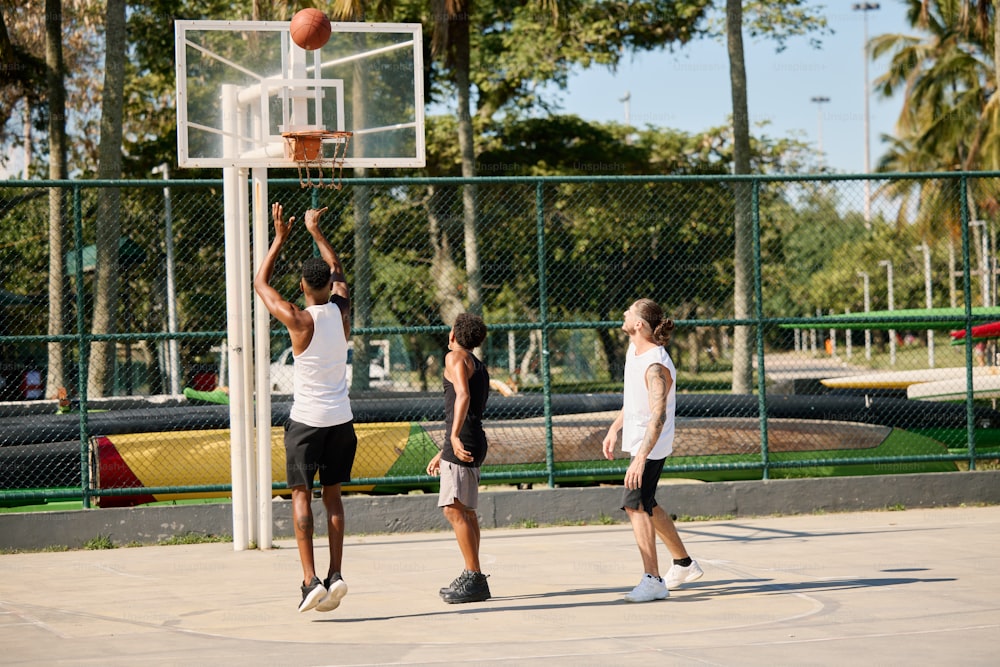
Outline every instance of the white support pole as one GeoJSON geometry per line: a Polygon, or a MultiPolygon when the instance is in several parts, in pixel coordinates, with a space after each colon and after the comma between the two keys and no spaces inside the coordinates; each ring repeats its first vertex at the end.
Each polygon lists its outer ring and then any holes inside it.
{"type": "MultiPolygon", "coordinates": [[[[845,337],[845,356],[849,361],[852,357],[852,330],[847,330],[845,337]]],[[[851,308],[845,308],[845,315],[850,315],[851,311],[851,308]]]]}
{"type": "MultiPolygon", "coordinates": [[[[225,257],[227,324],[227,351],[230,398],[229,402],[233,532],[233,547],[237,552],[249,548],[248,518],[247,513],[246,446],[247,438],[244,394],[245,390],[245,377],[242,300],[241,296],[240,245],[242,238],[241,230],[244,225],[240,215],[240,170],[234,167],[223,168],[224,194],[225,257]]],[[[222,92],[223,102],[223,117],[236,122],[236,86],[225,85],[222,92]]],[[[226,151],[237,151],[233,132],[228,132],[226,151]]]]}
{"type": "MultiPolygon", "coordinates": [[[[864,311],[867,316],[871,309],[870,288],[870,276],[867,272],[859,271],[856,274],[863,279],[863,297],[864,311]]],[[[865,342],[865,352],[866,360],[871,360],[872,356],[872,343],[871,330],[867,327],[864,332],[865,342]]]]}
{"type": "Polygon", "coordinates": [[[238,173],[240,224],[239,264],[240,286],[239,296],[240,300],[243,377],[244,382],[242,396],[245,439],[243,445],[245,449],[244,457],[246,488],[246,517],[249,543],[259,543],[257,528],[257,464],[255,455],[254,428],[254,364],[252,348],[253,340],[252,336],[251,305],[252,301],[251,288],[252,284],[250,239],[249,170],[241,167],[238,173]]]}
{"type": "MultiPolygon", "coordinates": [[[[256,417],[257,491],[258,549],[271,549],[273,538],[272,498],[271,431],[270,360],[270,313],[258,297],[254,303],[254,353],[256,364],[256,417]]],[[[259,269],[267,254],[269,242],[269,207],[267,168],[256,168],[252,170],[253,240],[254,270],[259,269]]]]}
{"type": "MultiPolygon", "coordinates": [[[[836,329],[832,328],[829,331],[829,335],[831,343],[831,356],[836,358],[837,354],[836,329]]],[[[830,308],[829,313],[832,317],[835,314],[834,310],[830,308]]]]}
{"type": "MultiPolygon", "coordinates": [[[[924,279],[925,285],[925,305],[927,309],[933,308],[932,288],[931,255],[929,246],[925,241],[914,249],[922,251],[923,257],[924,279]]],[[[935,368],[935,342],[933,329],[926,330],[928,357],[928,368],[935,368]]]]}
{"type": "MultiPolygon", "coordinates": [[[[888,311],[895,311],[894,300],[894,277],[893,264],[891,260],[883,260],[878,263],[887,268],[888,311]]],[[[895,367],[896,361],[896,353],[897,345],[895,329],[889,329],[889,336],[890,358],[890,365],[895,367]]]]}

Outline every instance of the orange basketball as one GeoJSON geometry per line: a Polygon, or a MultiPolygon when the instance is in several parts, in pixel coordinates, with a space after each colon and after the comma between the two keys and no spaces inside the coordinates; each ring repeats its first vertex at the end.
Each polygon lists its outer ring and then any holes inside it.
{"type": "Polygon", "coordinates": [[[321,10],[313,8],[308,8],[298,11],[293,17],[290,24],[291,38],[297,45],[306,50],[314,50],[320,48],[329,40],[331,33],[331,24],[328,18],[321,10]]]}

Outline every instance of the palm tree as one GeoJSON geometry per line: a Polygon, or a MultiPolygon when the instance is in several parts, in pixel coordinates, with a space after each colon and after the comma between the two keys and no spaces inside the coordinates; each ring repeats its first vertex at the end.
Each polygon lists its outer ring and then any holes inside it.
{"type": "Polygon", "coordinates": [[[956,0],[909,0],[908,18],[912,26],[926,33],[922,36],[890,34],[875,37],[871,42],[873,59],[891,55],[888,71],[874,82],[875,92],[889,98],[902,90],[904,102],[897,124],[897,134],[912,141],[915,150],[938,157],[937,169],[958,169],[967,170],[1000,168],[999,77],[996,54],[1000,44],[996,33],[990,29],[991,4],[987,2],[960,2],[956,0]]]}
{"type": "MultiPolygon", "coordinates": [[[[1000,36],[992,2],[949,0],[909,0],[908,16],[911,26],[922,31],[923,35],[886,34],[872,39],[872,59],[891,55],[888,71],[874,82],[876,92],[887,98],[902,90],[904,101],[890,148],[877,166],[880,171],[994,170],[1000,168],[1000,73],[997,68],[1000,36]]],[[[961,220],[954,183],[933,179],[914,181],[897,181],[881,187],[881,192],[901,202],[896,225],[907,225],[912,212],[921,238],[930,245],[941,239],[948,243],[951,272],[954,276],[955,246],[961,234],[961,220]]],[[[967,204],[973,218],[997,210],[995,189],[986,180],[972,180],[969,187],[967,204]]],[[[955,303],[955,288],[952,280],[952,302],[955,303]]]]}

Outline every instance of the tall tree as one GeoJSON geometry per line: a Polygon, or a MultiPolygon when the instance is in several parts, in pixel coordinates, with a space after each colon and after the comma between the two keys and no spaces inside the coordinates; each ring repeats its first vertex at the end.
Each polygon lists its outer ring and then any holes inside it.
{"type": "Polygon", "coordinates": [[[890,56],[888,71],[874,82],[874,90],[884,97],[891,97],[902,90],[903,102],[896,127],[897,134],[908,139],[915,150],[936,156],[942,169],[995,169],[1000,167],[1000,129],[997,92],[996,37],[990,27],[991,11],[980,3],[947,1],[909,0],[908,19],[912,27],[922,31],[921,35],[889,34],[877,36],[871,40],[873,60],[890,56]]]}
{"type": "MultiPolygon", "coordinates": [[[[45,45],[46,83],[48,102],[49,180],[62,180],[67,178],[66,100],[65,75],[62,47],[62,0],[45,0],[45,45]]],[[[53,336],[64,334],[64,312],[65,280],[63,259],[64,253],[64,197],[62,188],[50,188],[49,193],[49,266],[48,295],[49,307],[48,335],[53,336]]],[[[56,397],[59,388],[65,386],[64,356],[63,344],[51,341],[48,345],[47,392],[48,397],[56,397]]]]}
{"type": "MultiPolygon", "coordinates": [[[[105,76],[102,94],[98,177],[102,179],[119,179],[122,171],[122,129],[126,44],[125,19],[125,0],[108,0],[106,7],[105,36],[105,76]]],[[[103,188],[99,190],[96,229],[96,256],[92,329],[94,334],[114,333],[116,328],[116,316],[119,304],[119,247],[122,211],[120,190],[116,188],[103,188]]],[[[110,371],[113,366],[115,345],[114,341],[99,341],[92,344],[89,370],[88,389],[95,395],[103,395],[106,390],[110,371]]]]}
{"type": "MultiPolygon", "coordinates": [[[[747,80],[743,42],[743,32],[746,28],[752,36],[765,35],[777,41],[780,50],[789,37],[823,29],[825,22],[810,9],[802,6],[803,0],[773,0],[769,2],[726,0],[725,28],[730,70],[734,147],[734,175],[750,175],[750,143],[747,80]]],[[[753,267],[750,187],[748,183],[739,182],[734,185],[734,318],[747,319],[753,315],[753,267]]],[[[754,344],[751,327],[737,326],[734,331],[733,376],[732,391],[737,394],[752,393],[752,364],[754,344]]]]}
{"type": "MultiPolygon", "coordinates": [[[[474,131],[471,102],[472,86],[470,71],[472,52],[470,37],[471,14],[473,10],[472,0],[431,0],[432,12],[435,17],[432,40],[434,56],[441,57],[451,74],[456,92],[458,141],[462,177],[471,178],[476,176],[474,131]]],[[[482,281],[480,269],[478,241],[475,185],[468,184],[462,187],[463,227],[468,308],[472,312],[482,314],[482,281]]]]}
{"type": "MultiPolygon", "coordinates": [[[[733,112],[733,170],[736,175],[750,175],[750,142],[747,85],[743,40],[743,12],[741,0],[727,0],[726,16],[727,47],[730,66],[730,78],[733,112]]],[[[734,183],[734,318],[747,319],[753,316],[753,270],[751,209],[748,182],[734,183]]],[[[752,360],[753,344],[752,329],[747,326],[736,326],[734,332],[732,392],[736,394],[752,394],[752,360]]]]}
{"type": "MultiPolygon", "coordinates": [[[[371,326],[373,307],[371,257],[372,242],[371,233],[371,188],[365,185],[351,187],[354,224],[354,264],[355,272],[352,283],[353,326],[357,329],[371,326]]],[[[335,20],[362,21],[376,18],[387,19],[391,17],[392,3],[378,0],[367,2],[356,0],[335,0],[331,13],[335,20]]],[[[367,371],[370,363],[369,335],[359,336],[353,352],[353,368],[364,370],[352,374],[352,390],[364,391],[370,388],[370,377],[367,371]]],[[[352,118],[366,118],[368,103],[364,63],[357,59],[352,74],[352,118]]],[[[365,156],[366,140],[363,134],[352,137],[354,155],[365,156]]],[[[366,38],[365,33],[356,33],[354,39],[358,51],[365,50],[366,38]]],[[[367,169],[356,168],[353,175],[358,178],[367,177],[367,169]]]]}
{"type": "MultiPolygon", "coordinates": [[[[908,22],[919,34],[884,34],[871,39],[873,60],[889,56],[888,71],[874,82],[874,91],[887,98],[902,92],[903,102],[889,150],[879,162],[879,171],[995,170],[1000,167],[1000,70],[997,65],[1000,36],[994,3],[986,1],[909,0],[907,11],[908,22]]],[[[950,275],[954,276],[961,225],[953,183],[930,179],[887,183],[879,190],[899,203],[897,227],[915,224],[922,240],[932,246],[941,240],[948,244],[950,275]]],[[[998,207],[992,179],[970,180],[967,203],[974,219],[998,207]]],[[[952,304],[958,303],[954,277],[949,282],[952,304]]]]}

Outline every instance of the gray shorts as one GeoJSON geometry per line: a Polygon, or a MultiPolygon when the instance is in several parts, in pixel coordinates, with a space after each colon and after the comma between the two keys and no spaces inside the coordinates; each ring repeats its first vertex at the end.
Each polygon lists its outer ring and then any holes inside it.
{"type": "Polygon", "coordinates": [[[438,506],[443,507],[454,504],[456,500],[469,509],[476,509],[478,504],[478,491],[480,476],[480,468],[463,466],[443,460],[440,463],[440,489],[438,506]]]}

